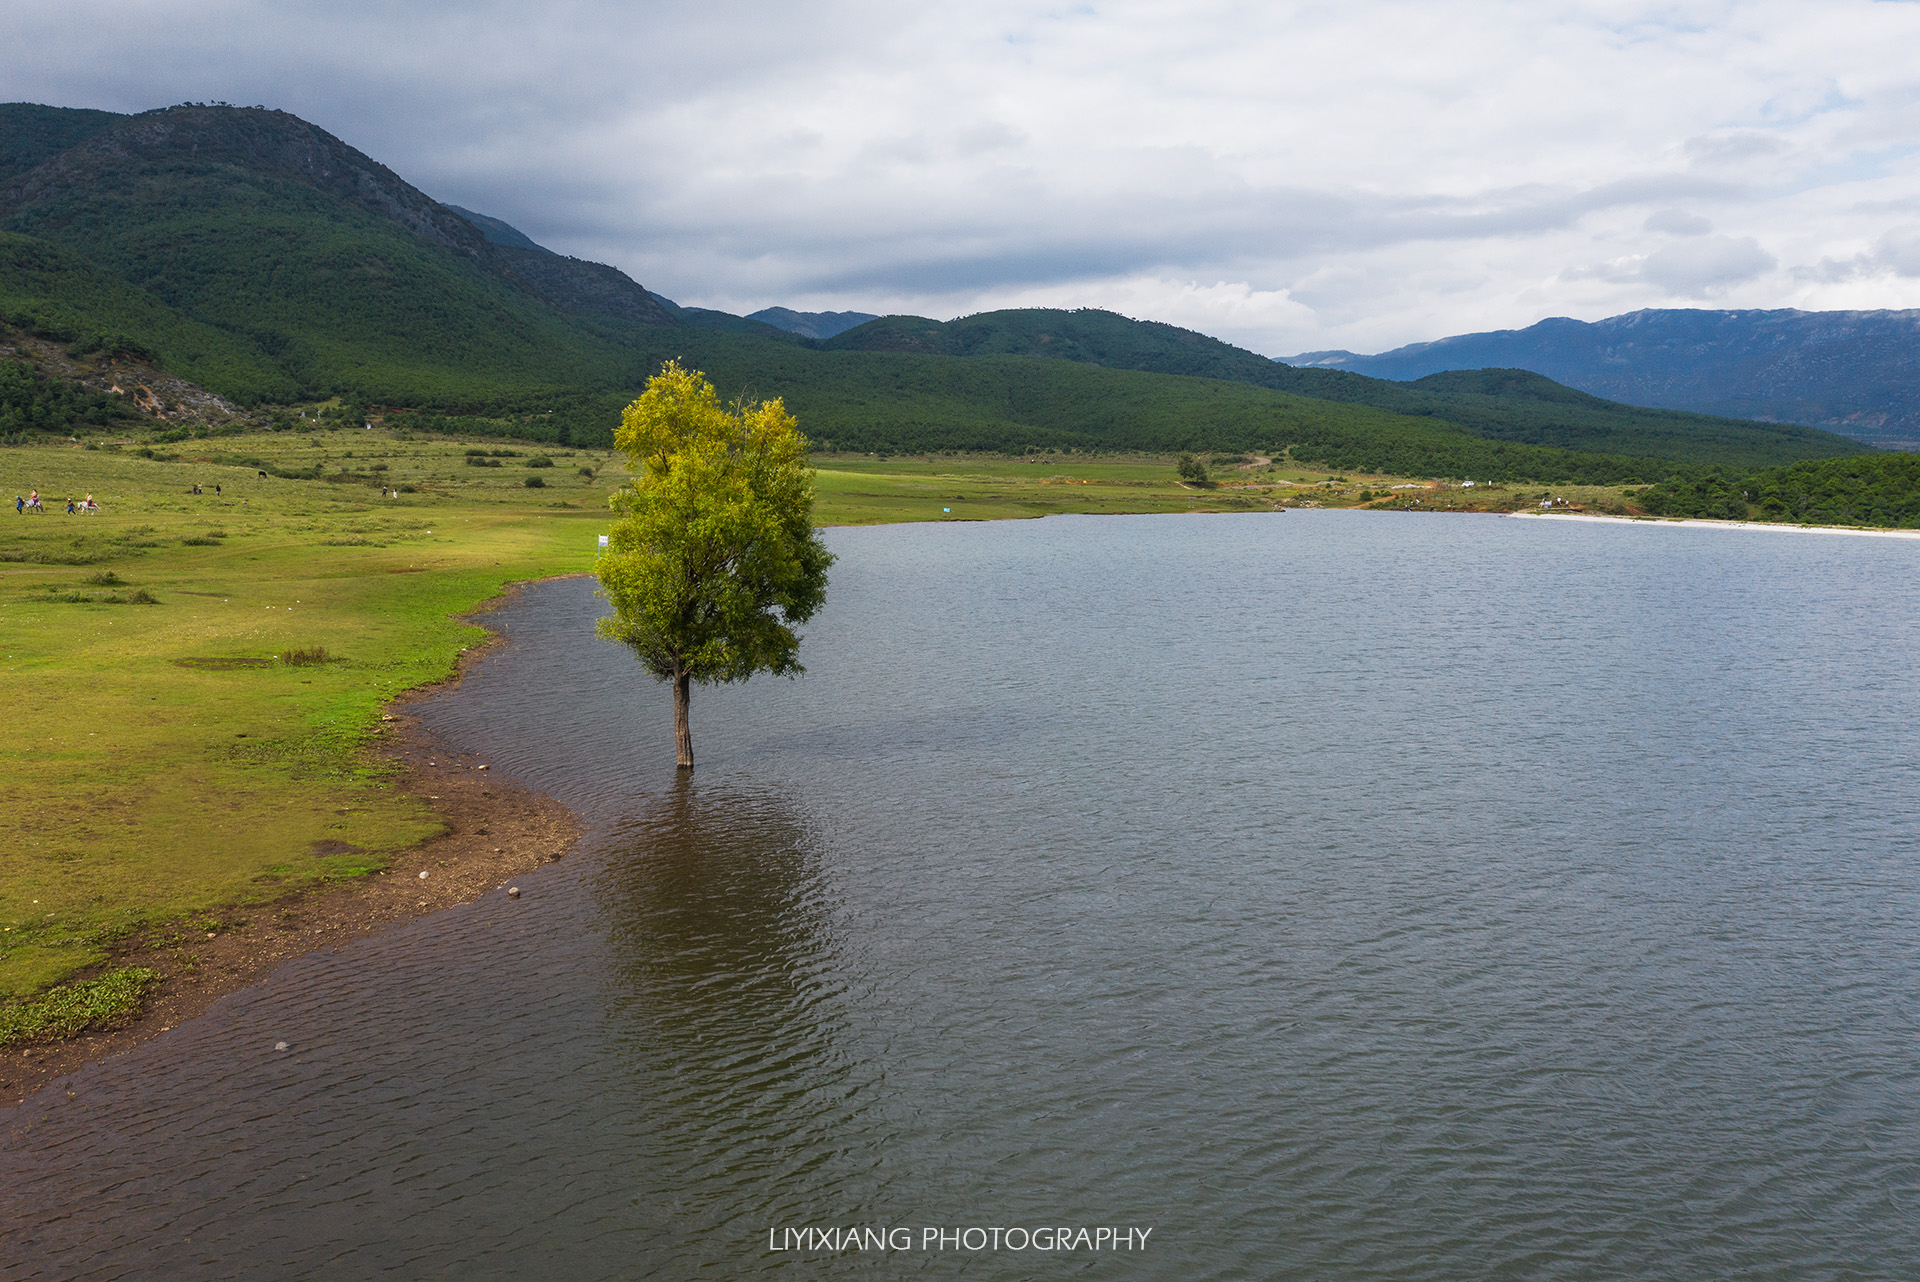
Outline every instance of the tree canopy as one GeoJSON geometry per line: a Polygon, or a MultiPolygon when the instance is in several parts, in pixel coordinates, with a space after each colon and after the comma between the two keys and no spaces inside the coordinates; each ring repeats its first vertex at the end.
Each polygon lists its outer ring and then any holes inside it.
{"type": "Polygon", "coordinates": [[[632,479],[612,496],[617,518],[596,572],[615,614],[599,623],[601,635],[628,645],[651,674],[674,684],[676,743],[680,767],[693,766],[688,713],[691,683],[740,682],[761,671],[790,676],[799,674],[797,625],[811,617],[823,602],[831,557],[812,525],[813,479],[805,438],[781,401],[721,403],[705,375],[668,361],[624,412],[614,442],[628,457],[632,479]]]}
{"type": "Polygon", "coordinates": [[[1730,478],[1716,473],[1700,479],[1668,481],[1645,490],[1636,501],[1649,513],[1666,516],[1905,528],[1920,526],[1920,455],[1889,453],[1858,458],[1809,461],[1730,478]]]}

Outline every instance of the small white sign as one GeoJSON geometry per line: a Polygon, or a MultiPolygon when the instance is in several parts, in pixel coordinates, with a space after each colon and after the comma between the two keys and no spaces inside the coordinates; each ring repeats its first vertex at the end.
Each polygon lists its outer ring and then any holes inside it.
{"type": "Polygon", "coordinates": [[[598,546],[603,549],[609,547],[609,536],[606,534],[601,534],[598,538],[598,546]]]}

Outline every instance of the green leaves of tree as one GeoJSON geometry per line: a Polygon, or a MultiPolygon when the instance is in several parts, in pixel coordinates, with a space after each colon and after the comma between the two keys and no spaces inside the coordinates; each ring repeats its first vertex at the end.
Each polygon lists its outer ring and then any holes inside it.
{"type": "Polygon", "coordinates": [[[687,675],[700,682],[742,681],[760,670],[788,676],[801,671],[795,625],[813,616],[824,600],[827,569],[833,559],[812,527],[813,483],[805,439],[780,400],[722,406],[706,377],[669,361],[622,417],[615,442],[629,457],[634,479],[612,498],[619,517],[596,571],[615,615],[599,624],[601,635],[628,645],[652,674],[663,680],[687,675]]]}

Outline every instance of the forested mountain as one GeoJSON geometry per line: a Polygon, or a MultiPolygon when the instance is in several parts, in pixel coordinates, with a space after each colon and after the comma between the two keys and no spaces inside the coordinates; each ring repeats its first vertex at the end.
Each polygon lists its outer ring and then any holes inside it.
{"type": "Polygon", "coordinates": [[[0,184],[30,170],[95,133],[125,118],[117,113],[96,110],[56,108],[34,104],[17,103],[0,105],[0,184]]]}
{"type": "MultiPolygon", "coordinates": [[[[326,132],[282,111],[216,107],[180,107],[99,121],[95,112],[66,131],[77,140],[0,182],[0,214],[8,229],[75,249],[128,275],[151,290],[229,312],[256,300],[222,295],[222,279],[268,250],[280,252],[283,278],[294,268],[379,274],[393,264],[346,261],[354,251],[378,253],[401,232],[567,313],[612,316],[653,324],[671,323],[652,296],[612,268],[562,257],[521,238],[493,239],[459,212],[428,197],[386,168],[326,132]],[[207,252],[215,232],[228,242],[207,252]]],[[[30,108],[16,120],[17,106],[0,107],[0,131],[46,142],[61,132],[45,108],[30,108]]],[[[17,145],[23,161],[44,148],[17,145]]],[[[282,295],[298,281],[275,280],[282,295]]]]}
{"type": "MultiPolygon", "coordinates": [[[[116,118],[0,184],[0,228],[46,246],[38,279],[0,276],[0,304],[63,325],[147,332],[141,316],[162,307],[173,315],[149,345],[160,357],[221,392],[250,401],[329,393],[344,383],[374,396],[430,396],[476,385],[500,390],[530,382],[590,381],[617,362],[617,350],[592,332],[597,320],[671,324],[673,319],[642,289],[609,268],[491,242],[474,225],[337,139],[285,113],[251,109],[185,107],[116,118]],[[75,313],[76,299],[47,285],[49,270],[70,277],[83,263],[98,283],[87,315],[75,313]],[[219,330],[221,343],[181,344],[182,332],[219,330]]],[[[0,134],[45,123],[39,111],[0,107],[0,134]]],[[[14,259],[32,258],[35,247],[15,238],[9,245],[14,259]]]]}
{"type": "Polygon", "coordinates": [[[977,356],[989,354],[1041,356],[1117,368],[1232,380],[1319,399],[1366,405],[1403,414],[1444,420],[1491,439],[1563,448],[1748,467],[1861,452],[1857,444],[1821,430],[1627,406],[1589,395],[1520,369],[1443,374],[1405,384],[1335,370],[1294,368],[1202,334],[1161,323],[1135,321],[1106,311],[1025,309],[989,312],[945,323],[917,317],[893,315],[845,332],[824,344],[829,349],[977,356]]]}
{"type": "Polygon", "coordinates": [[[1920,449],[1920,311],[1840,311],[1667,309],[1638,311],[1591,323],[1556,317],[1523,329],[1461,335],[1368,356],[1342,351],[1311,352],[1284,359],[1294,365],[1351,371],[1384,379],[1414,379],[1437,372],[1498,366],[1531,370],[1569,386],[1629,404],[1818,426],[1883,448],[1920,449]]]}
{"type": "Polygon", "coordinates": [[[800,337],[783,328],[771,325],[764,321],[706,308],[683,306],[656,293],[655,299],[683,326],[721,330],[732,333],[747,334],[784,341],[797,341],[800,337]]]}
{"type": "MultiPolygon", "coordinates": [[[[1824,433],[1624,409],[1521,374],[1403,386],[1332,371],[1292,370],[1199,334],[1096,312],[1008,312],[943,324],[912,318],[875,319],[821,341],[754,319],[672,304],[611,267],[553,254],[499,219],[439,203],[348,144],[291,115],[259,108],[183,106],[128,116],[15,104],[0,111],[0,320],[87,352],[130,351],[242,405],[342,396],[465,426],[587,443],[608,440],[620,406],[668,356],[704,369],[727,395],[785,396],[816,440],[851,450],[1256,449],[1351,469],[1501,479],[1659,479],[1715,464],[1749,469],[1856,448],[1824,433]]],[[[7,387],[40,387],[24,374],[7,387]]]]}
{"type": "Polygon", "coordinates": [[[749,319],[760,321],[786,331],[815,339],[825,340],[854,327],[879,319],[873,314],[852,311],[830,312],[800,312],[776,305],[749,314],[749,319]]]}

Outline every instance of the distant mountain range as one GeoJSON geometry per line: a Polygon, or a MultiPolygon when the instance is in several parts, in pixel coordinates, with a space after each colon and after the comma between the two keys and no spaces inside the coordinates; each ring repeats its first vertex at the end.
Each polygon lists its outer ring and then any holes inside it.
{"type": "MultiPolygon", "coordinates": [[[[294,115],[260,108],[184,106],[130,114],[0,104],[0,324],[67,347],[77,357],[136,356],[244,406],[341,398],[422,414],[421,422],[583,444],[607,441],[621,406],[669,356],[706,371],[725,395],[784,396],[816,440],[853,450],[1253,450],[1365,473],[1539,480],[1651,480],[1711,469],[1749,469],[1862,452],[1856,443],[1822,431],[1620,405],[1518,370],[1436,375],[1408,385],[1330,369],[1295,369],[1192,331],[1097,311],[1017,310],[943,321],[770,309],[751,318],[673,303],[610,266],[553,253],[499,218],[438,202],[368,156],[294,115]]],[[[12,371],[10,386],[30,389],[48,371],[12,371]]]]}
{"type": "Polygon", "coordinates": [[[1641,310],[1592,323],[1554,317],[1523,329],[1466,334],[1371,355],[1319,350],[1281,359],[1293,366],[1344,370],[1391,380],[1415,379],[1438,372],[1496,367],[1526,369],[1597,396],[1632,404],[1766,421],[1811,424],[1884,448],[1920,450],[1920,311],[1641,310]]]}
{"type": "Polygon", "coordinates": [[[766,323],[789,332],[820,340],[829,339],[841,333],[880,318],[873,314],[852,311],[830,312],[797,312],[784,307],[775,306],[751,313],[748,318],[766,323]]]}
{"type": "Polygon", "coordinates": [[[1018,355],[1137,371],[1245,383],[1315,400],[1361,405],[1460,426],[1487,438],[1531,445],[1738,466],[1758,452],[1792,451],[1797,458],[1858,451],[1828,432],[1795,425],[1770,425],[1666,410],[1632,407],[1583,393],[1522,369],[1503,369],[1445,373],[1409,382],[1395,382],[1332,369],[1294,368],[1203,334],[1162,323],[1134,320],[1100,309],[1011,309],[945,321],[891,315],[848,330],[820,344],[825,350],[897,353],[977,359],[1018,355]]]}

